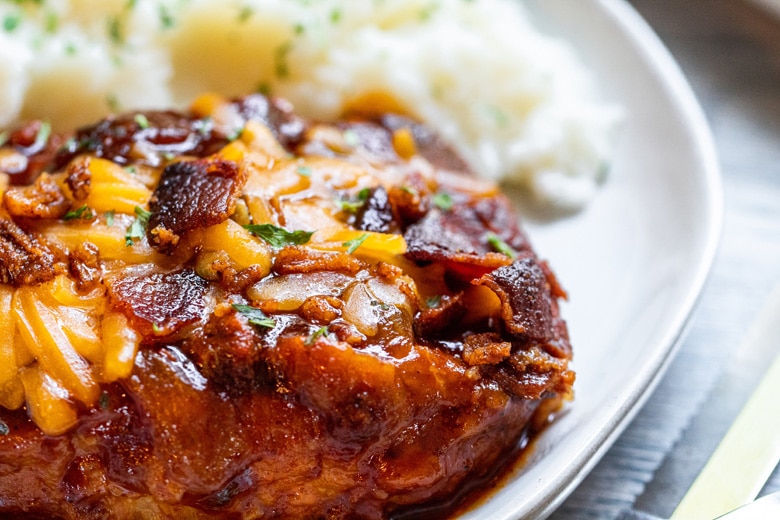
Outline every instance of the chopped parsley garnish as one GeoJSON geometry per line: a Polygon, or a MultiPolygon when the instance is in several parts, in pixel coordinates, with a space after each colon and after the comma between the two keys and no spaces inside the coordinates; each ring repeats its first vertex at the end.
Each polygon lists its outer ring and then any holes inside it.
{"type": "Polygon", "coordinates": [[[174,19],[166,7],[161,5],[159,9],[159,16],[161,25],[164,29],[168,29],[174,26],[174,19]]]}
{"type": "Polygon", "coordinates": [[[263,95],[267,96],[271,95],[271,85],[266,82],[262,82],[258,84],[257,88],[257,92],[263,95]]]}
{"type": "Polygon", "coordinates": [[[453,202],[452,198],[448,193],[440,192],[433,195],[432,200],[433,204],[438,208],[443,211],[449,211],[453,206],[453,202]]]}
{"type": "Polygon", "coordinates": [[[121,110],[120,104],[116,95],[112,93],[108,93],[106,97],[106,103],[110,111],[114,113],[120,112],[121,110]]]}
{"type": "Polygon", "coordinates": [[[137,168],[133,165],[129,165],[124,167],[124,170],[133,175],[137,174],[137,168]]]}
{"type": "Polygon", "coordinates": [[[341,20],[342,16],[342,11],[339,9],[333,9],[333,10],[330,15],[330,21],[335,24],[339,22],[341,20]]]}
{"type": "Polygon", "coordinates": [[[13,15],[9,15],[4,18],[3,23],[3,27],[6,32],[12,32],[17,28],[21,21],[21,16],[17,14],[13,15]]]}
{"type": "Polygon", "coordinates": [[[76,46],[74,43],[70,42],[68,43],[67,43],[65,47],[65,51],[67,55],[71,56],[75,55],[77,51],[76,46]]]}
{"type": "Polygon", "coordinates": [[[136,239],[142,239],[146,231],[151,214],[152,213],[139,206],[135,206],[134,210],[136,217],[132,224],[128,227],[125,235],[126,245],[128,247],[133,245],[136,239]]]}
{"type": "Polygon", "coordinates": [[[94,212],[85,204],[77,209],[68,211],[64,216],[63,220],[67,221],[72,220],[92,220],[95,216],[94,212]]]}
{"type": "Polygon", "coordinates": [[[288,55],[292,48],[291,42],[287,42],[277,47],[274,55],[275,73],[278,78],[287,78],[289,75],[288,55]]]}
{"type": "Polygon", "coordinates": [[[294,26],[293,30],[296,35],[300,35],[304,33],[305,31],[305,25],[301,23],[296,23],[294,26]]]}
{"type": "Polygon", "coordinates": [[[238,304],[233,304],[232,307],[247,319],[250,324],[256,325],[262,327],[273,328],[276,323],[274,319],[265,315],[262,310],[248,305],[238,304]]]}
{"type": "Polygon", "coordinates": [[[244,131],[245,127],[241,126],[242,127],[237,127],[232,130],[230,134],[225,137],[229,140],[228,141],[232,142],[240,138],[244,131]]]}
{"type": "Polygon", "coordinates": [[[144,114],[139,113],[135,115],[134,120],[138,126],[142,129],[148,129],[150,125],[150,124],[147,118],[144,114]]]}
{"type": "Polygon", "coordinates": [[[487,234],[486,238],[488,243],[492,246],[494,250],[507,256],[513,259],[517,258],[517,252],[512,248],[503,240],[495,234],[491,232],[487,234]]]}
{"type": "Polygon", "coordinates": [[[158,323],[153,323],[152,326],[153,333],[158,334],[162,333],[162,329],[158,323]]]}
{"type": "Polygon", "coordinates": [[[5,436],[9,434],[10,430],[8,426],[4,421],[0,420],[0,435],[5,436]]]}
{"type": "Polygon", "coordinates": [[[365,233],[360,236],[348,241],[344,242],[342,245],[347,248],[347,253],[351,254],[361,246],[365,242],[368,237],[368,233],[365,233]]]}
{"type": "Polygon", "coordinates": [[[360,208],[364,206],[368,199],[371,192],[369,188],[363,188],[357,193],[356,197],[337,200],[336,203],[342,211],[349,213],[356,213],[360,208]]]}
{"type": "Polygon", "coordinates": [[[323,326],[318,329],[309,336],[304,342],[304,346],[309,346],[313,344],[318,338],[323,336],[328,333],[328,326],[323,326]]]}
{"type": "Polygon", "coordinates": [[[115,210],[109,210],[104,213],[104,218],[105,216],[107,226],[112,227],[114,223],[115,210]]]}
{"type": "Polygon", "coordinates": [[[359,137],[355,131],[351,129],[343,131],[343,137],[346,144],[352,147],[356,147],[360,142],[359,137]]]}
{"type": "Polygon", "coordinates": [[[240,22],[244,22],[248,20],[254,13],[254,9],[249,6],[245,6],[240,9],[238,16],[238,21],[240,22]]]}
{"type": "Polygon", "coordinates": [[[137,3],[137,0],[128,0],[126,7],[127,10],[133,10],[135,7],[137,3]]]}
{"type": "Polygon", "coordinates": [[[301,245],[307,243],[310,239],[314,232],[301,230],[289,231],[283,228],[269,224],[249,224],[242,227],[264,240],[272,246],[276,248],[280,248],[289,245],[301,245]]]}
{"type": "Polygon", "coordinates": [[[419,192],[417,189],[407,185],[404,185],[400,187],[401,190],[413,196],[419,196],[419,192]]]}
{"type": "Polygon", "coordinates": [[[427,307],[432,309],[437,308],[438,308],[441,302],[442,297],[440,295],[436,295],[430,297],[426,299],[426,303],[427,307]]]}
{"type": "Polygon", "coordinates": [[[45,145],[48,141],[51,134],[51,124],[47,121],[42,121],[36,135],[35,142],[40,145],[45,145]]]}
{"type": "Polygon", "coordinates": [[[57,29],[59,24],[59,20],[55,12],[47,12],[45,20],[45,31],[48,33],[54,33],[57,29]]]}
{"type": "Polygon", "coordinates": [[[0,147],[1,147],[6,144],[10,136],[9,132],[6,130],[1,132],[0,133],[0,147]]]}
{"type": "Polygon", "coordinates": [[[305,177],[309,177],[312,173],[312,169],[307,166],[301,165],[296,168],[296,172],[300,175],[305,177]]]}
{"type": "Polygon", "coordinates": [[[110,39],[116,46],[122,43],[124,39],[120,19],[117,17],[110,17],[107,22],[107,31],[110,39]]]}

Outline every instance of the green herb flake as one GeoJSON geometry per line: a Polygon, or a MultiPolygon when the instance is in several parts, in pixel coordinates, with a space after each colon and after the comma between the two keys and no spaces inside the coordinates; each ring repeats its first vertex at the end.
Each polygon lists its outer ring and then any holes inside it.
{"type": "Polygon", "coordinates": [[[99,405],[102,410],[108,410],[110,406],[110,399],[108,393],[104,391],[100,394],[98,402],[99,402],[99,405]]]}
{"type": "Polygon", "coordinates": [[[139,113],[135,115],[134,120],[138,126],[142,129],[147,129],[151,126],[147,118],[144,114],[139,113]]]}
{"type": "Polygon", "coordinates": [[[274,53],[274,67],[276,75],[280,79],[288,77],[290,73],[289,70],[288,57],[289,53],[292,49],[292,42],[287,42],[277,47],[274,53]]]}
{"type": "Polygon", "coordinates": [[[368,233],[365,233],[360,236],[354,239],[347,241],[342,244],[343,247],[347,248],[347,253],[350,254],[354,253],[366,240],[368,237],[368,233]]]}
{"type": "Polygon", "coordinates": [[[132,224],[128,227],[125,235],[126,245],[128,247],[133,245],[136,239],[140,240],[144,236],[152,213],[139,206],[135,206],[134,210],[136,217],[132,224]]]}
{"type": "Polygon", "coordinates": [[[301,245],[309,242],[314,232],[301,230],[289,231],[283,228],[275,226],[271,224],[248,224],[243,227],[253,234],[264,240],[275,248],[280,248],[289,245],[301,245]]]}
{"type": "Polygon", "coordinates": [[[400,187],[401,190],[415,197],[419,196],[419,192],[416,188],[406,185],[404,185],[400,187]]]}
{"type": "Polygon", "coordinates": [[[107,226],[112,227],[114,224],[115,210],[109,210],[104,213],[104,215],[106,222],[107,226]]]}
{"type": "Polygon", "coordinates": [[[503,240],[495,234],[491,232],[487,234],[486,238],[488,242],[494,250],[511,258],[514,259],[517,257],[517,252],[512,248],[503,240]]]}
{"type": "Polygon", "coordinates": [[[106,103],[109,109],[113,113],[117,113],[121,111],[121,107],[117,97],[114,93],[109,93],[106,97],[106,103]]]}
{"type": "Polygon", "coordinates": [[[59,19],[56,13],[52,12],[47,12],[45,19],[45,31],[50,34],[56,32],[59,25],[59,19]]]}
{"type": "Polygon", "coordinates": [[[68,211],[64,216],[63,220],[67,221],[74,220],[91,220],[95,218],[94,212],[85,204],[77,209],[68,211]]]}
{"type": "Polygon", "coordinates": [[[440,306],[442,298],[440,295],[436,295],[430,297],[426,299],[426,304],[428,308],[433,309],[437,308],[440,306]]]}
{"type": "Polygon", "coordinates": [[[161,25],[163,29],[169,29],[173,27],[175,23],[175,21],[173,17],[166,7],[161,5],[159,9],[159,16],[161,25]]]}
{"type": "Polygon", "coordinates": [[[439,192],[432,197],[432,201],[435,206],[441,210],[445,212],[451,210],[453,206],[453,202],[452,197],[448,194],[443,192],[439,192]]]}
{"type": "Polygon", "coordinates": [[[0,435],[2,436],[6,436],[10,433],[10,429],[6,423],[4,421],[0,420],[0,435]]]}
{"type": "Polygon", "coordinates": [[[48,121],[41,121],[35,140],[36,144],[41,146],[45,145],[48,141],[51,135],[52,130],[51,125],[48,121]]]}
{"type": "Polygon", "coordinates": [[[335,24],[342,20],[342,12],[340,9],[336,8],[331,11],[330,16],[330,21],[335,24]]]}
{"type": "Polygon", "coordinates": [[[128,172],[129,173],[134,175],[138,173],[137,170],[136,166],[132,165],[129,165],[124,167],[124,170],[128,172]]]}
{"type": "Polygon", "coordinates": [[[304,346],[310,346],[315,343],[316,340],[320,337],[327,335],[328,331],[328,327],[324,326],[319,328],[308,337],[304,342],[304,346]]]}
{"type": "Polygon", "coordinates": [[[66,55],[70,56],[74,56],[77,52],[77,49],[75,44],[71,42],[68,42],[65,47],[65,51],[66,55]]]}
{"type": "Polygon", "coordinates": [[[351,129],[343,131],[343,137],[346,144],[352,147],[357,147],[360,143],[359,137],[355,131],[351,129]]]}
{"type": "Polygon", "coordinates": [[[239,139],[243,133],[245,128],[246,127],[242,126],[233,129],[230,134],[225,137],[231,142],[235,141],[239,139]]]}
{"type": "Polygon", "coordinates": [[[9,132],[7,130],[3,130],[5,131],[0,132],[0,147],[4,146],[7,143],[10,136],[9,132]]]}
{"type": "Polygon", "coordinates": [[[270,96],[272,91],[270,84],[266,82],[262,82],[257,85],[256,91],[261,94],[266,96],[270,96]]]}
{"type": "Polygon", "coordinates": [[[162,331],[162,329],[160,325],[156,323],[153,323],[152,325],[152,329],[154,334],[160,334],[162,331]]]}
{"type": "Polygon", "coordinates": [[[247,319],[250,324],[256,325],[261,327],[272,328],[274,327],[276,323],[274,319],[265,315],[262,310],[248,305],[238,304],[233,304],[231,307],[247,319]]]}
{"type": "Polygon", "coordinates": [[[254,13],[254,9],[249,6],[245,6],[240,9],[238,16],[239,23],[246,22],[250,18],[251,18],[254,13]]]}
{"type": "Polygon", "coordinates": [[[12,32],[18,27],[21,22],[21,16],[17,14],[13,14],[5,17],[3,21],[3,29],[7,32],[12,32]]]}
{"type": "Polygon", "coordinates": [[[300,165],[296,168],[296,172],[300,175],[306,177],[310,177],[312,172],[312,171],[311,167],[302,165],[300,165]]]}
{"type": "Polygon", "coordinates": [[[347,213],[356,213],[359,209],[365,205],[371,193],[370,188],[363,188],[357,193],[356,197],[337,200],[336,203],[341,210],[347,213]]]}
{"type": "Polygon", "coordinates": [[[119,45],[123,43],[124,37],[122,30],[121,22],[118,17],[110,17],[107,21],[107,32],[110,39],[115,45],[119,45]]]}
{"type": "Polygon", "coordinates": [[[305,25],[301,23],[296,23],[293,28],[293,31],[295,35],[302,35],[305,31],[305,25]]]}

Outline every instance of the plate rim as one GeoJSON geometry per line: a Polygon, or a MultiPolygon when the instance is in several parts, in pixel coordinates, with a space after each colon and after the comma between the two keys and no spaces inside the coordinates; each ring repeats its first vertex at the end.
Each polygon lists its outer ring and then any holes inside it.
{"type": "MultiPolygon", "coordinates": [[[[690,138],[692,155],[701,184],[701,214],[702,228],[695,230],[702,235],[701,245],[692,251],[693,261],[686,267],[694,273],[689,284],[682,292],[676,309],[667,323],[661,340],[654,344],[659,345],[642,365],[608,420],[595,429],[587,444],[572,455],[567,466],[556,472],[534,497],[518,504],[509,511],[501,509],[502,516],[490,516],[503,519],[531,518],[544,519],[553,513],[587,476],[628,426],[650,397],[675,357],[689,328],[716,257],[723,229],[724,207],[724,196],[716,145],[703,109],[684,73],[667,47],[649,25],[627,0],[591,0],[592,9],[596,9],[624,36],[634,52],[643,58],[642,66],[651,71],[664,91],[665,98],[683,123],[681,132],[690,138]]],[[[467,518],[479,518],[480,506],[467,514],[467,518]]]]}

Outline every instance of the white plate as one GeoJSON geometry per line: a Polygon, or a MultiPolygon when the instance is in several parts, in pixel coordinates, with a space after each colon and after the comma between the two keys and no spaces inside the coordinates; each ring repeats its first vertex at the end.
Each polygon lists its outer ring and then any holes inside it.
{"type": "Polygon", "coordinates": [[[720,233],[722,197],[715,152],[703,114],[680,70],[656,36],[629,5],[620,0],[528,0],[529,6],[545,30],[570,39],[601,78],[611,97],[618,100],[628,112],[618,154],[608,181],[593,203],[576,216],[546,222],[525,220],[539,255],[548,258],[571,297],[562,312],[569,322],[577,374],[575,400],[558,420],[539,437],[525,466],[483,505],[464,518],[540,518],[549,515],[594,466],[646,399],[670,360],[710,268],[720,233]]]}

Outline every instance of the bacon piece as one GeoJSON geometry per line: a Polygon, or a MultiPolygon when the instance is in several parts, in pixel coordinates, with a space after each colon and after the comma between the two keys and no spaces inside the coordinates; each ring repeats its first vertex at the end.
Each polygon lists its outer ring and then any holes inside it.
{"type": "Polygon", "coordinates": [[[545,342],[553,339],[553,301],[544,271],[533,258],[528,257],[519,259],[508,266],[502,267],[472,282],[476,285],[485,285],[494,291],[502,302],[501,317],[508,331],[516,335],[523,335],[537,342],[545,342]]]}
{"type": "Polygon", "coordinates": [[[393,211],[387,192],[383,187],[380,186],[372,190],[365,204],[358,210],[353,222],[349,222],[357,229],[367,231],[385,233],[397,233],[401,230],[395,220],[393,211]]]}
{"type": "Polygon", "coordinates": [[[83,290],[93,288],[100,282],[102,275],[99,263],[98,247],[88,241],[81,244],[69,254],[69,273],[77,280],[78,288],[83,290]]]}
{"type": "Polygon", "coordinates": [[[26,185],[33,181],[40,173],[46,170],[50,170],[56,154],[63,141],[63,136],[55,134],[48,136],[47,123],[35,120],[27,123],[11,133],[6,146],[13,149],[21,160],[11,161],[12,167],[8,168],[0,168],[0,171],[9,175],[11,184],[16,185],[26,185]]]}
{"type": "Polygon", "coordinates": [[[204,299],[206,282],[189,269],[169,273],[149,273],[133,274],[115,279],[110,283],[110,293],[116,307],[130,319],[137,330],[145,335],[170,335],[180,330],[187,325],[197,322],[202,318],[205,307],[204,299]]]}
{"type": "Polygon", "coordinates": [[[306,273],[318,271],[333,271],[354,274],[366,267],[364,263],[352,255],[341,252],[334,252],[318,251],[296,246],[285,246],[277,255],[274,261],[273,269],[277,274],[306,273]]]}
{"type": "Polygon", "coordinates": [[[448,329],[458,330],[452,325],[459,324],[460,320],[466,316],[468,308],[463,303],[462,292],[454,296],[442,296],[436,306],[427,308],[419,312],[415,318],[414,326],[416,334],[421,337],[429,337],[440,333],[448,329]]]}
{"type": "Polygon", "coordinates": [[[88,153],[109,159],[119,164],[140,163],[158,167],[166,155],[191,155],[202,157],[216,151],[227,143],[227,139],[223,136],[213,133],[211,123],[207,120],[195,119],[172,111],[148,111],[142,113],[138,112],[109,117],[94,125],[82,128],[58,151],[55,163],[57,168],[61,168],[78,155],[88,153]]]}
{"type": "Polygon", "coordinates": [[[81,158],[73,161],[69,164],[66,170],[66,176],[65,181],[72,193],[74,198],[78,201],[85,200],[89,195],[91,187],[91,173],[89,169],[90,161],[89,157],[85,156],[81,158]]]}
{"type": "Polygon", "coordinates": [[[510,356],[512,344],[507,341],[502,341],[499,334],[490,332],[470,335],[464,339],[462,357],[469,366],[488,365],[495,365],[499,363],[510,356]]]}
{"type": "Polygon", "coordinates": [[[509,265],[513,261],[509,256],[495,251],[494,246],[488,241],[491,234],[501,240],[519,255],[529,255],[533,254],[529,243],[512,212],[511,203],[504,195],[486,198],[479,198],[458,206],[457,211],[441,211],[437,208],[431,209],[423,219],[409,226],[404,235],[407,245],[406,258],[420,262],[446,262],[451,271],[467,280],[477,278],[498,267],[509,265]]]}
{"type": "Polygon", "coordinates": [[[151,215],[147,235],[150,242],[161,251],[168,253],[175,247],[183,233],[193,229],[206,227],[221,223],[229,217],[235,209],[236,203],[246,180],[246,172],[232,161],[218,160],[211,161],[200,160],[176,162],[166,167],[150,202],[151,215]]]}
{"type": "Polygon", "coordinates": [[[488,376],[494,379],[508,393],[527,399],[540,399],[548,393],[556,393],[562,396],[569,396],[575,377],[574,371],[568,370],[569,359],[560,359],[549,354],[537,345],[525,350],[518,350],[504,363],[495,367],[483,367],[483,376],[488,376]]]}
{"type": "Polygon", "coordinates": [[[1,219],[0,224],[0,282],[7,284],[22,285],[43,283],[52,279],[57,274],[62,271],[64,266],[61,262],[48,248],[45,243],[38,239],[25,233],[19,226],[9,219],[1,219]]]}
{"type": "Polygon", "coordinates": [[[12,217],[48,219],[59,218],[66,214],[71,204],[66,198],[59,187],[48,174],[44,173],[38,177],[33,185],[23,188],[19,187],[9,188],[3,195],[3,202],[8,212],[12,217]]]}
{"type": "Polygon", "coordinates": [[[293,106],[287,101],[280,98],[269,98],[261,94],[255,93],[241,98],[234,102],[240,115],[246,120],[258,121],[268,127],[282,146],[289,149],[298,143],[302,138],[306,125],[303,119],[293,113],[293,106]]]}

